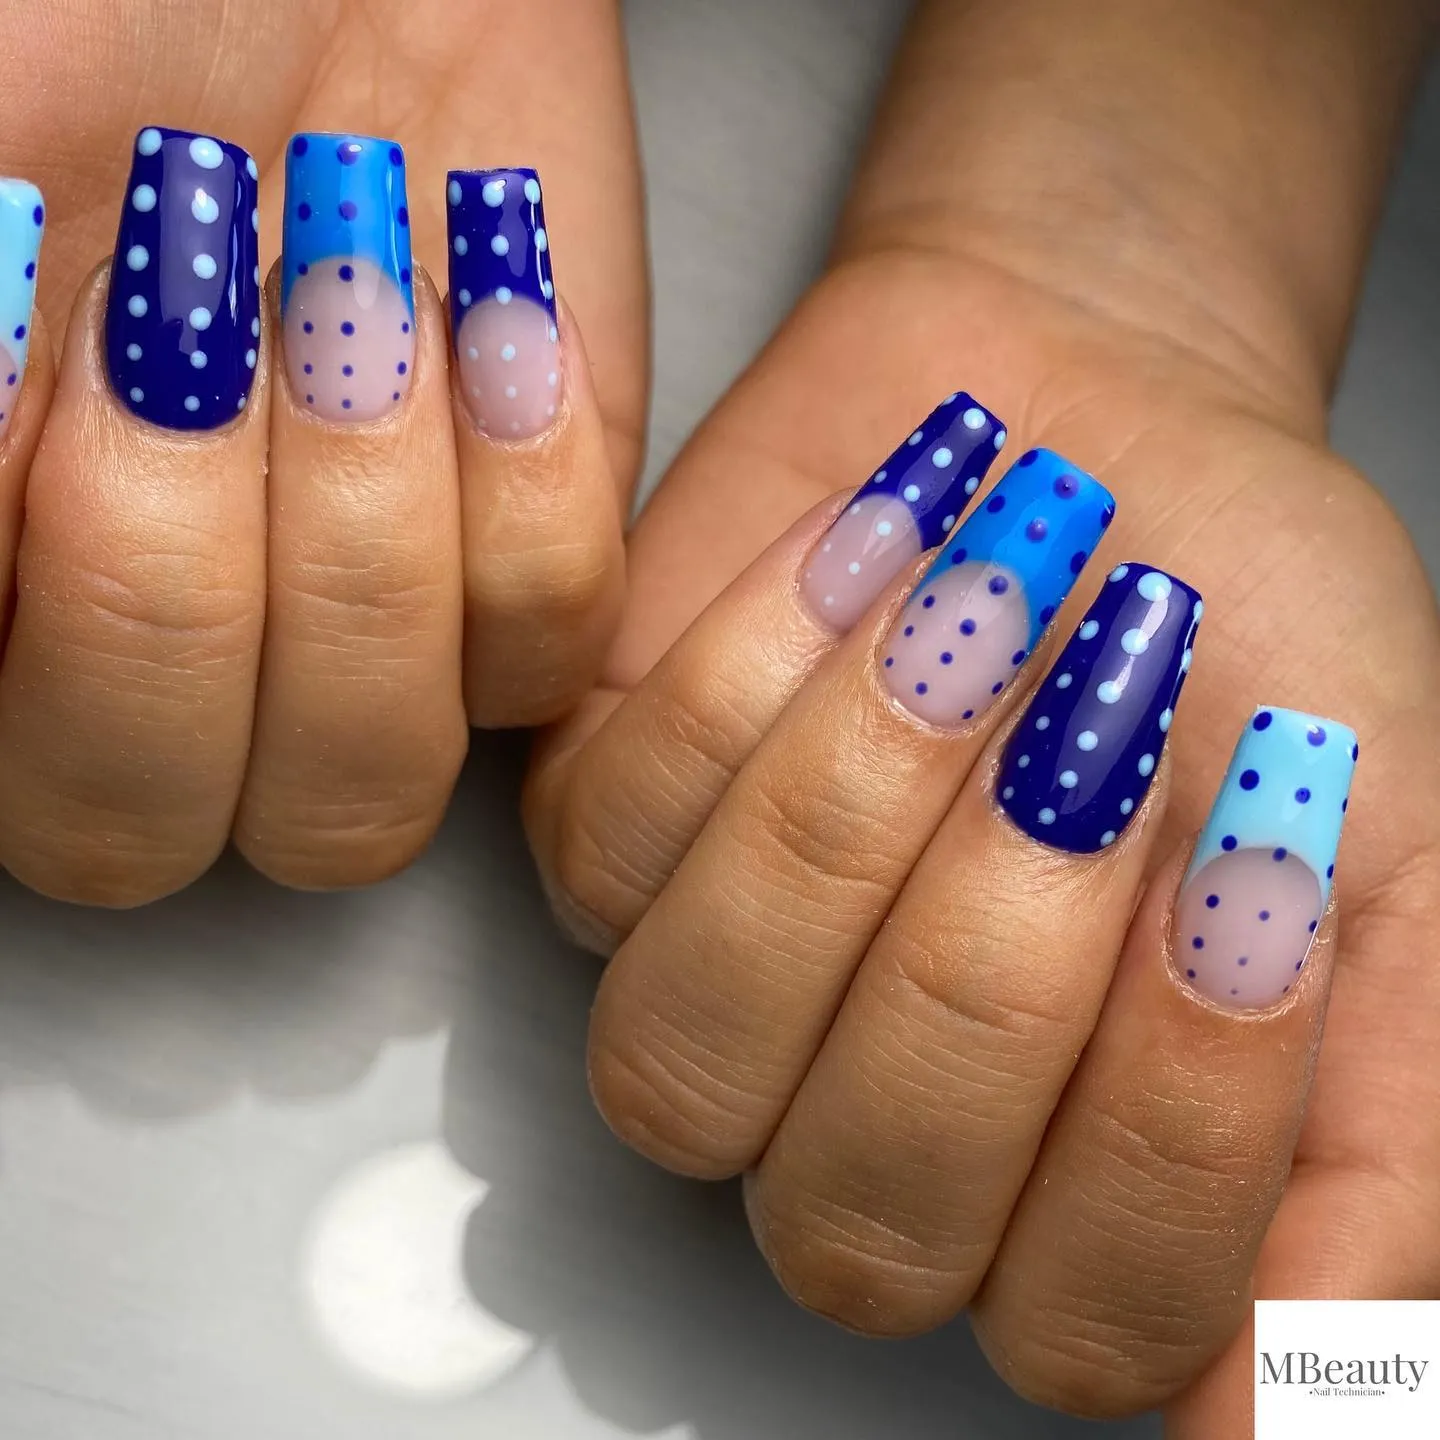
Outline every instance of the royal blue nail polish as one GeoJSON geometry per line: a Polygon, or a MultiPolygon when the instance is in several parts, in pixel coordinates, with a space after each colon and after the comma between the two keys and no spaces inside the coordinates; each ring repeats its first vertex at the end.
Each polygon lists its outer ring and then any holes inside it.
{"type": "Polygon", "coordinates": [[[1008,742],[997,787],[1001,805],[1021,829],[1050,846],[1078,854],[1106,849],[1124,831],[1150,787],[1192,659],[1194,641],[1203,606],[1199,593],[1171,575],[1136,562],[1117,566],[1032,699],[1023,720],[1008,742]]]}
{"type": "Polygon", "coordinates": [[[900,570],[926,550],[941,544],[979,487],[1007,436],[1002,421],[967,394],[960,391],[944,400],[855,494],[809,557],[801,577],[801,589],[814,613],[837,630],[849,631],[900,570]]]}
{"type": "Polygon", "coordinates": [[[396,407],[410,387],[415,351],[412,261],[403,149],[393,141],[351,134],[306,133],[293,136],[287,148],[281,301],[286,371],[297,405],[334,424],[376,419],[396,407]]]}
{"type": "Polygon", "coordinates": [[[496,439],[522,440],[541,434],[554,422],[561,399],[563,378],[550,248],[539,178],[533,169],[450,171],[447,185],[451,319],[462,397],[478,428],[496,439]]]}
{"type": "Polygon", "coordinates": [[[155,424],[183,431],[220,427],[245,408],[254,379],[260,335],[260,280],[258,266],[257,170],[251,156],[235,145],[191,132],[148,126],[137,135],[112,264],[106,319],[107,368],[114,391],[132,412],[155,424]]]}

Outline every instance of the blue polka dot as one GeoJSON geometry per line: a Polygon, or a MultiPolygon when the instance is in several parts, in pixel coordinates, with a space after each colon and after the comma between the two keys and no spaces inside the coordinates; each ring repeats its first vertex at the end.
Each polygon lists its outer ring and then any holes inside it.
{"type": "Polygon", "coordinates": [[[312,212],[310,205],[305,202],[301,202],[297,208],[297,216],[302,221],[306,221],[310,219],[312,212]]]}
{"type": "Polygon", "coordinates": [[[36,266],[34,261],[27,263],[25,270],[25,275],[27,279],[33,279],[36,273],[36,266]]]}
{"type": "Polygon", "coordinates": [[[389,153],[389,157],[392,164],[396,166],[401,166],[404,162],[403,152],[399,146],[391,146],[389,153]]]}
{"type": "Polygon", "coordinates": [[[402,361],[397,364],[397,373],[403,375],[407,373],[408,367],[407,362],[402,361]]]}
{"type": "Polygon", "coordinates": [[[935,603],[935,598],[933,594],[925,597],[922,603],[923,608],[929,609],[933,607],[935,603]]]}
{"type": "Polygon", "coordinates": [[[408,227],[408,208],[402,205],[398,210],[396,215],[397,223],[402,227],[408,227]]]}
{"type": "Polygon", "coordinates": [[[1192,940],[1192,947],[1197,950],[1203,949],[1205,943],[1202,937],[1196,935],[1192,940]]]}
{"type": "Polygon", "coordinates": [[[1327,867],[1326,875],[1327,879],[1333,878],[1334,870],[1334,866],[1333,863],[1327,867]]]}
{"type": "Polygon", "coordinates": [[[967,719],[973,718],[974,713],[973,709],[968,709],[963,712],[962,719],[969,720],[967,719]]]}
{"type": "Polygon", "coordinates": [[[1262,922],[1267,922],[1270,918],[1271,912],[1268,910],[1260,910],[1258,917],[1262,922]]]}
{"type": "Polygon", "coordinates": [[[922,696],[928,693],[928,685],[923,681],[916,684],[915,689],[915,693],[922,696]]]}
{"type": "Polygon", "coordinates": [[[352,141],[344,141],[337,146],[337,157],[342,164],[349,165],[354,165],[360,156],[362,148],[359,143],[352,141]]]}
{"type": "Polygon", "coordinates": [[[885,668],[891,668],[894,663],[893,657],[887,657],[884,662],[885,668]]]}
{"type": "Polygon", "coordinates": [[[992,695],[998,695],[1001,691],[1003,687],[1003,682],[997,682],[992,687],[991,691],[992,695]]]}
{"type": "Polygon", "coordinates": [[[358,213],[358,208],[354,202],[349,200],[345,200],[340,202],[338,209],[341,219],[348,221],[353,221],[356,217],[358,213]]]}
{"type": "Polygon", "coordinates": [[[308,152],[308,141],[306,137],[302,135],[296,136],[292,143],[292,152],[297,156],[302,156],[308,152]]]}
{"type": "Polygon", "coordinates": [[[1277,847],[1272,854],[1272,858],[1277,862],[1281,862],[1287,857],[1288,851],[1283,847],[1277,847]]]}
{"type": "Polygon", "coordinates": [[[1072,555],[1070,562],[1070,568],[1072,572],[1077,575],[1082,571],[1088,559],[1088,552],[1080,551],[1072,555]]]}
{"type": "Polygon", "coordinates": [[[304,333],[308,334],[313,333],[314,327],[313,322],[307,321],[303,321],[303,327],[304,333]]]}
{"type": "Polygon", "coordinates": [[[1056,478],[1052,487],[1055,494],[1063,499],[1072,499],[1078,492],[1079,486],[1078,481],[1073,475],[1065,474],[1056,478]]]}
{"type": "Polygon", "coordinates": [[[953,653],[948,651],[940,653],[940,662],[945,665],[950,665],[953,661],[953,653]]]}
{"type": "Polygon", "coordinates": [[[1043,541],[1048,533],[1048,525],[1045,518],[1036,518],[1029,522],[1025,532],[1027,539],[1033,542],[1043,541]]]}
{"type": "Polygon", "coordinates": [[[353,376],[354,372],[353,365],[347,364],[342,367],[342,373],[346,378],[353,376]]]}
{"type": "Polygon", "coordinates": [[[1217,907],[1220,903],[1220,897],[1215,894],[1211,894],[1206,897],[1206,902],[1207,907],[1212,909],[1217,907]]]}
{"type": "Polygon", "coordinates": [[[32,217],[34,224],[38,226],[43,224],[44,220],[44,211],[43,206],[38,205],[33,208],[32,217]]]}
{"type": "Polygon", "coordinates": [[[958,547],[953,553],[951,559],[951,563],[957,565],[963,563],[967,556],[967,550],[963,547],[958,547]]]}
{"type": "Polygon", "coordinates": [[[339,267],[338,274],[339,278],[344,282],[352,282],[354,278],[354,271],[352,266],[348,264],[343,264],[339,267]]]}
{"type": "Polygon", "coordinates": [[[1004,509],[1006,502],[1005,496],[998,493],[991,496],[987,503],[986,508],[989,513],[997,513],[1004,509]]]}
{"type": "Polygon", "coordinates": [[[1239,781],[1240,787],[1246,791],[1252,791],[1257,787],[1260,781],[1259,773],[1252,769],[1247,769],[1241,775],[1239,781]]]}
{"type": "Polygon", "coordinates": [[[1237,847],[1238,841],[1234,835],[1227,835],[1222,838],[1221,845],[1222,850],[1229,852],[1233,852],[1237,847]]]}
{"type": "Polygon", "coordinates": [[[347,336],[353,336],[355,329],[353,322],[347,320],[343,322],[340,327],[341,333],[347,336]]]}
{"type": "Polygon", "coordinates": [[[1306,735],[1307,742],[1312,746],[1319,747],[1325,744],[1327,737],[1326,731],[1320,726],[1309,726],[1306,735]]]}
{"type": "Polygon", "coordinates": [[[1311,798],[1311,791],[1305,787],[1301,787],[1295,791],[1295,800],[1301,804],[1307,804],[1311,798]]]}
{"type": "Polygon", "coordinates": [[[1017,650],[1012,656],[1012,666],[1019,666],[1025,658],[1025,651],[1021,650],[1017,650]]]}
{"type": "Polygon", "coordinates": [[[969,636],[974,634],[976,630],[976,622],[972,619],[966,618],[959,624],[959,630],[962,635],[969,636]]]}
{"type": "Polygon", "coordinates": [[[914,631],[914,625],[906,625],[903,632],[905,637],[909,637],[913,635],[914,631]]]}
{"type": "Polygon", "coordinates": [[[1042,626],[1048,624],[1055,614],[1055,607],[1048,605],[1043,607],[1040,613],[1039,619],[1042,626]]]}
{"type": "Polygon", "coordinates": [[[1252,726],[1255,731],[1263,731],[1270,727],[1273,720],[1273,716],[1271,712],[1267,711],[1261,711],[1254,716],[1252,722],[1252,726]]]}
{"type": "Polygon", "coordinates": [[[1027,467],[1033,465],[1037,460],[1040,453],[1036,450],[1032,449],[1021,456],[1017,464],[1022,467],[1027,467]]]}
{"type": "Polygon", "coordinates": [[[998,596],[1003,594],[1009,589],[1009,581],[1003,576],[992,576],[988,583],[988,588],[990,593],[998,596]]]}

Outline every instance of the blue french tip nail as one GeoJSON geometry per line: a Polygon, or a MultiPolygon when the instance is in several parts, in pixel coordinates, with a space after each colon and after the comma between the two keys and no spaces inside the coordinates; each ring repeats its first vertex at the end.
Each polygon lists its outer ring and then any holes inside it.
{"type": "Polygon", "coordinates": [[[281,296],[286,370],[292,395],[305,410],[335,424],[377,419],[398,405],[410,388],[415,351],[412,256],[403,149],[393,141],[361,135],[308,133],[294,135],[287,148],[281,296]]]}
{"type": "Polygon", "coordinates": [[[137,136],[118,229],[106,316],[106,358],[111,385],[128,408],[148,422],[178,430],[203,430],[222,426],[245,408],[253,384],[259,344],[258,172],[247,152],[227,142],[186,131],[147,126],[137,136]]]}
{"type": "Polygon", "coordinates": [[[0,178],[0,436],[9,428],[24,377],[33,312],[38,261],[44,226],[45,212],[41,193],[34,185],[22,180],[0,178]]]}
{"type": "Polygon", "coordinates": [[[1198,593],[1176,577],[1136,562],[1117,566],[1035,694],[1007,746],[996,790],[1003,808],[1023,831],[1050,846],[1077,854],[1108,848],[1128,826],[1150,788],[1192,660],[1194,640],[1204,606],[1198,593]]]}
{"type": "Polygon", "coordinates": [[[1030,450],[1015,463],[985,501],[952,535],[920,582],[892,628],[882,652],[883,673],[897,700],[923,719],[942,726],[967,722],[986,712],[1013,679],[1078,578],[1115,513],[1113,497],[1098,481],[1050,450],[1030,450]]]}
{"type": "Polygon", "coordinates": [[[447,183],[450,307],[462,398],[479,428],[496,439],[526,439],[546,431],[556,417],[563,375],[548,232],[539,177],[532,169],[450,171],[447,183]]]}
{"type": "Polygon", "coordinates": [[[801,577],[801,590],[816,615],[839,631],[850,630],[896,575],[926,550],[941,544],[980,486],[1007,436],[1002,420],[962,391],[944,400],[855,494],[808,559],[801,577]]]}

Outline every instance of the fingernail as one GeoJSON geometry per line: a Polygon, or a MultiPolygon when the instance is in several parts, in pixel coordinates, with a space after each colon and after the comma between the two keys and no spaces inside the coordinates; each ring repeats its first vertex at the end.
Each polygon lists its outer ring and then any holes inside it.
{"type": "Polygon", "coordinates": [[[1175,914],[1175,960],[1190,985],[1212,1000],[1233,1008],[1261,1008],[1279,1001],[1290,989],[1303,967],[1328,898],[1358,747],[1353,731],[1335,721],[1270,706],[1256,712],[1243,732],[1182,885],[1175,914]]]}
{"type": "Polygon", "coordinates": [[[942,543],[980,485],[1007,436],[1002,422],[965,392],[957,392],[939,405],[853,497],[845,512],[834,522],[808,560],[801,579],[801,591],[815,614],[839,631],[849,631],[897,574],[926,550],[942,543]]]}
{"type": "Polygon", "coordinates": [[[33,311],[37,268],[45,215],[42,195],[34,185],[22,180],[0,178],[0,381],[0,437],[8,429],[23,383],[33,311]]]}
{"type": "Polygon", "coordinates": [[[981,508],[955,532],[922,579],[889,634],[883,652],[882,671],[897,699],[920,718],[941,725],[966,722],[983,714],[1009,684],[1073,586],[1114,513],[1114,499],[1100,483],[1052,451],[1033,449],[1017,460],[981,508]]]}
{"type": "Polygon", "coordinates": [[[415,349],[411,248],[403,150],[395,142],[361,135],[306,133],[293,136],[287,151],[281,300],[286,367],[292,393],[306,410],[327,421],[347,423],[374,420],[396,407],[410,388],[415,349]]]}
{"type": "Polygon", "coordinates": [[[1151,785],[1191,662],[1193,645],[1203,605],[1198,593],[1173,576],[1135,562],[1116,567],[1029,704],[1025,717],[1008,742],[998,783],[1001,805],[1022,830],[1046,844],[1073,853],[1090,853],[1110,846],[1127,827],[1151,785]]]}
{"type": "Polygon", "coordinates": [[[112,264],[106,320],[107,365],[113,390],[134,413],[155,424],[180,430],[205,430],[223,425],[245,408],[253,381],[260,335],[258,249],[257,170],[249,154],[235,145],[190,132],[148,126],[137,135],[112,264]]]}
{"type": "Polygon", "coordinates": [[[447,189],[450,250],[449,271],[452,326],[464,401],[478,428],[496,439],[524,439],[544,433],[554,421],[563,389],[548,235],[538,175],[530,169],[450,171],[447,189]]]}

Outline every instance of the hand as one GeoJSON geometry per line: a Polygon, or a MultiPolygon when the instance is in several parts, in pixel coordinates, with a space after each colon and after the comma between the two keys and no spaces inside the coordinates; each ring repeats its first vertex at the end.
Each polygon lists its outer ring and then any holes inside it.
{"type": "MultiPolygon", "coordinates": [[[[1424,1238],[1440,1175],[1432,1054],[1437,1028],[1434,753],[1427,736],[1437,688],[1435,604],[1406,536],[1367,483],[1325,449],[1323,409],[1383,163],[1355,158],[1342,204],[1326,136],[1259,119],[1245,130],[1247,186],[1230,189],[1199,137],[1163,109],[1128,114],[1126,78],[1145,76],[1139,105],[1204,91],[1229,113],[1284,102],[1240,66],[1202,85],[1186,14],[1137,38],[1123,5],[1088,13],[1083,37],[1041,4],[967,18],[962,42],[943,6],[924,8],[826,276],[695,439],[648,510],[632,543],[632,603],[606,682],[538,754],[528,797],[530,833],[558,906],[598,949],[624,941],[598,1007],[592,1061],[599,1103],[622,1135],[669,1166],[712,1176],[754,1166],[750,1208],[766,1252],[790,1290],[852,1326],[895,1331],[936,1322],[974,1293],[976,1325],[1007,1378],[1027,1395],[1088,1413],[1116,1413],[1169,1398],[1175,1435],[1243,1434],[1249,1423],[1245,1278],[1259,1295],[1411,1296],[1434,1292],[1439,1256],[1424,1238]],[[656,665],[682,628],[764,545],[840,486],[869,474],[911,420],[968,377],[982,399],[1011,421],[1012,446],[1044,443],[1093,469],[1120,502],[1103,554],[1172,568],[1207,595],[1205,633],[1174,737],[1170,802],[1153,854],[1174,867],[1214,795],[1227,749],[1255,703],[1291,704],[1353,724],[1363,747],[1338,883],[1339,933],[1325,1042],[1285,1186],[1245,1133],[1245,1095],[1218,1086],[1206,1168],[1182,1142],[1195,1110],[1169,1123],[1146,1074],[1125,1073],[1113,1089],[1115,1155],[1130,1178],[1093,1211],[1048,1217],[1046,1286],[1024,1284],[1039,1255],[1022,1175],[1014,1219],[956,1235],[977,1189],[993,1204],[992,1151],[956,1141],[953,1112],[895,1127],[896,1094],[917,1110],[937,1087],[934,1050],[916,1056],[914,1016],[871,1014],[870,1044],[890,1058],[886,1089],[837,1089],[837,1046],[866,1038],[845,995],[874,998],[871,934],[942,848],[1009,834],[981,802],[1001,740],[917,739],[860,689],[889,615],[883,604],[846,640],[821,627],[792,591],[831,511],[809,515],[656,665]],[[914,761],[926,780],[874,813],[847,809],[840,761],[858,751],[872,774],[914,761]],[[1314,176],[1336,206],[1279,207],[1257,232],[1249,201],[1273,174],[1314,176]],[[1075,101],[1103,69],[1116,114],[1082,125],[1075,101]],[[1045,77],[1045,103],[1016,110],[1009,56],[1045,77]],[[1144,1252],[1176,1210],[1193,1220],[1199,1243],[1144,1252]],[[844,1172],[826,1168],[823,1142],[844,1134],[844,1172]],[[760,606],[760,593],[789,598],[789,613],[760,606]],[[739,1011],[764,1033],[729,1025],[739,1011]]],[[[1119,1017],[1153,1004],[1198,1006],[1162,963],[1164,918],[1178,875],[1162,867],[1150,884],[1076,1088],[1093,1096],[1119,1017]]],[[[1319,1020],[1304,991],[1272,1014],[1218,1026],[1207,1061],[1227,1074],[1319,1020]]],[[[1367,51],[1328,11],[1332,28],[1304,58],[1305,83],[1367,51]]],[[[940,923],[901,931],[956,974],[974,930],[940,923]]],[[[1356,106],[1403,90],[1404,45],[1372,57],[1356,106]]],[[[1264,1133],[1284,1162],[1307,1084],[1293,1071],[1264,1133]]],[[[1257,55],[1286,49],[1238,42],[1239,11],[1211,5],[1216,53],[1257,55]]],[[[1113,1174],[1094,1150],[1063,1178],[1078,1196],[1113,1174]]],[[[1371,113],[1365,131],[1383,145],[1393,123],[1371,113]]],[[[1029,1000],[1053,1003],[1046,966],[1029,1000]]],[[[1126,922],[1123,884],[1104,898],[1126,922]]]]}
{"type": "MultiPolygon", "coordinates": [[[[623,579],[621,521],[638,460],[645,390],[645,300],[638,184],[617,14],[612,4],[342,4],[271,0],[245,9],[154,0],[141,7],[81,6],[52,23],[29,4],[11,4],[7,34],[45,51],[12,56],[12,107],[0,167],[41,185],[48,224],[39,264],[39,307],[0,452],[0,557],[7,599],[0,699],[0,862],[33,888],[72,900],[132,905],[186,885],[231,838],[259,868],[284,883],[320,888],[378,880],[415,858],[440,820],[467,744],[467,725],[522,725],[558,716],[589,686],[618,615],[623,579]],[[496,156],[521,158],[542,172],[559,287],[550,404],[496,390],[498,363],[459,358],[452,390],[448,318],[440,305],[448,250],[460,274],[484,274],[488,245],[462,263],[445,230],[494,214],[477,194],[447,205],[446,168],[488,164],[496,156]],[[285,154],[290,131],[332,129],[386,137],[408,150],[408,198],[394,189],[388,147],[355,147],[347,179],[389,197],[377,243],[399,256],[393,277],[358,274],[352,296],[323,236],[312,254],[287,230],[288,268],[257,296],[249,200],[217,217],[133,204],[130,164],[186,169],[185,141],[134,140],[149,125],[176,125],[248,147],[258,164],[261,263],[278,248],[287,157],[297,186],[338,184],[336,153],[285,154]],[[383,358],[387,383],[356,392],[366,424],[352,425],[336,347],[300,325],[343,302],[358,306],[360,369],[383,358]],[[206,285],[197,264],[236,274],[230,313],[170,312],[161,288],[206,285]],[[169,366],[179,358],[200,376],[193,410],[169,366]],[[394,306],[394,356],[368,334],[394,306]],[[121,244],[113,266],[83,275],[114,246],[119,215],[121,244]],[[67,338],[55,373],[50,336],[67,338]]],[[[492,326],[542,310],[520,299],[505,312],[479,294],[454,317],[492,326]]],[[[246,191],[245,155],[216,145],[213,175],[246,191]]],[[[341,243],[362,233],[364,214],[339,229],[341,243]]]]}

